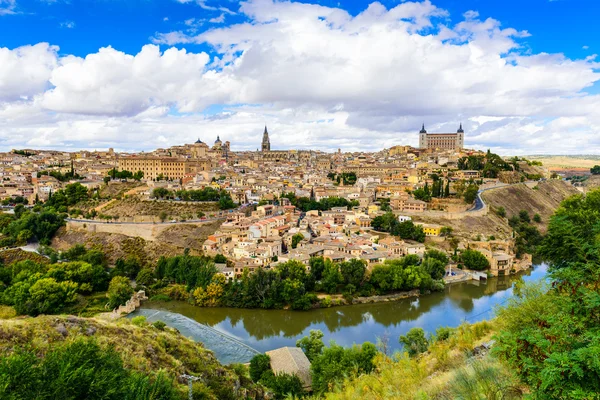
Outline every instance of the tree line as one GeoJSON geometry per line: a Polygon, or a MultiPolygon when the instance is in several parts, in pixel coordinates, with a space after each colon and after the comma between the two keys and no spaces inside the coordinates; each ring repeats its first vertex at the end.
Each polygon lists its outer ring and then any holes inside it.
{"type": "Polygon", "coordinates": [[[304,212],[315,210],[324,211],[330,210],[335,207],[346,207],[350,208],[358,206],[359,202],[355,200],[348,200],[344,198],[336,197],[332,197],[324,198],[319,201],[314,200],[307,197],[298,197],[292,192],[287,193],[283,193],[281,197],[289,199],[292,205],[304,212]]]}
{"type": "Polygon", "coordinates": [[[153,190],[152,195],[153,198],[166,199],[170,199],[186,201],[203,201],[218,202],[221,210],[231,209],[236,207],[236,205],[233,201],[230,194],[224,190],[220,190],[210,187],[206,187],[202,189],[194,190],[183,190],[171,191],[165,188],[159,187],[153,190]]]}

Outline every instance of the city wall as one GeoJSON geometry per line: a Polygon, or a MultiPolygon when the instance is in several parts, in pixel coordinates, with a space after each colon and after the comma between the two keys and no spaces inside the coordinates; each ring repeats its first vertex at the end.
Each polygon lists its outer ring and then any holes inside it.
{"type": "Polygon", "coordinates": [[[90,221],[68,221],[66,227],[67,231],[74,230],[84,230],[88,232],[108,233],[119,234],[132,237],[140,237],[145,240],[150,241],[154,241],[159,234],[164,230],[168,228],[179,224],[183,224],[200,226],[207,223],[211,223],[215,221],[199,222],[171,223],[159,223],[155,224],[151,223],[121,223],[115,222],[109,223],[90,221]]]}

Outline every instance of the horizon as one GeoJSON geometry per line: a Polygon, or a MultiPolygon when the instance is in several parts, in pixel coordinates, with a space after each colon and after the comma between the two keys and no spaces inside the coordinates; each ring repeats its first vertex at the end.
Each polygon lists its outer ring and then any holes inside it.
{"type": "Polygon", "coordinates": [[[499,4],[483,4],[476,0],[389,1],[301,2],[250,0],[246,2],[185,0],[82,2],[27,0],[0,0],[0,140],[0,150],[23,148],[69,151],[114,148],[121,152],[141,152],[181,144],[194,137],[230,140],[234,151],[252,151],[259,147],[263,126],[268,124],[274,149],[375,152],[397,145],[418,146],[418,131],[424,121],[428,132],[454,132],[461,122],[465,131],[465,147],[505,155],[600,155],[599,85],[600,65],[596,60],[598,29],[592,18],[600,9],[600,4],[587,0],[560,1],[534,0],[525,5],[513,0],[499,4]],[[518,6],[520,13],[509,12],[518,6]]]}

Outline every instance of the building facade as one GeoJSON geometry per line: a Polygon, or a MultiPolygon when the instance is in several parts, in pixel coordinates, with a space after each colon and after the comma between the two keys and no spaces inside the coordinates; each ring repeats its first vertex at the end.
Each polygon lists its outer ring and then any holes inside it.
{"type": "Polygon", "coordinates": [[[439,150],[453,150],[457,151],[463,149],[464,145],[464,131],[461,124],[456,133],[429,133],[425,130],[424,123],[421,130],[419,133],[419,145],[420,149],[439,150]]]}

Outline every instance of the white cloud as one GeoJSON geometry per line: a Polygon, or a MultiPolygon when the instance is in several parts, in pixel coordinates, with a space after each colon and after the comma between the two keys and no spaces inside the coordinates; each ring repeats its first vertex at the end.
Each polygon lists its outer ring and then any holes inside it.
{"type": "Polygon", "coordinates": [[[49,79],[53,71],[57,66],[57,54],[58,48],[45,43],[41,43],[36,45],[19,47],[11,50],[7,48],[0,48],[0,103],[8,101],[20,101],[33,95],[38,94],[49,88],[49,79]]]}
{"type": "Polygon", "coordinates": [[[209,22],[212,23],[223,23],[225,20],[225,14],[223,13],[218,17],[217,17],[209,19],[209,22]]]}
{"type": "MultiPolygon", "coordinates": [[[[240,11],[249,21],[225,27],[207,29],[197,34],[179,31],[156,34],[153,42],[163,44],[209,44],[215,51],[210,55],[171,48],[161,52],[158,46],[148,45],[133,56],[108,47],[85,57],[59,56],[56,49],[43,44],[35,53],[50,55],[47,63],[33,56],[24,61],[23,50],[0,49],[0,106],[0,124],[8,128],[0,136],[7,145],[23,140],[60,146],[146,149],[189,141],[198,136],[207,141],[218,133],[237,149],[254,149],[258,145],[264,122],[268,122],[274,147],[368,150],[399,144],[417,144],[417,131],[424,120],[429,131],[454,131],[461,120],[467,132],[466,145],[509,153],[563,153],[600,152],[600,116],[597,112],[600,97],[582,92],[600,79],[594,59],[572,60],[561,54],[525,54],[518,40],[529,33],[501,27],[500,21],[490,18],[481,21],[477,12],[467,11],[462,22],[450,26],[447,12],[428,1],[404,2],[389,10],[375,2],[355,17],[341,9],[312,4],[261,0],[240,2],[240,11]],[[212,117],[196,114],[212,104],[224,105],[226,112],[212,117]],[[39,72],[25,75],[19,62],[39,72]],[[3,59],[13,60],[11,69],[4,66],[3,59]],[[29,86],[13,85],[23,78],[29,86]]],[[[197,26],[197,20],[189,20],[185,29],[197,26]]]]}
{"type": "Polygon", "coordinates": [[[65,22],[61,22],[60,25],[61,28],[71,29],[75,28],[76,25],[75,22],[71,21],[63,21],[65,22]]]}
{"type": "Polygon", "coordinates": [[[16,0],[0,0],[0,16],[14,14],[16,13],[16,0]]]}

